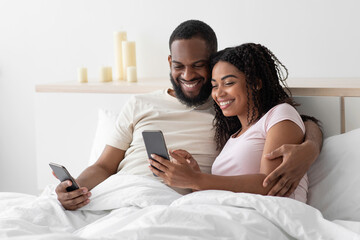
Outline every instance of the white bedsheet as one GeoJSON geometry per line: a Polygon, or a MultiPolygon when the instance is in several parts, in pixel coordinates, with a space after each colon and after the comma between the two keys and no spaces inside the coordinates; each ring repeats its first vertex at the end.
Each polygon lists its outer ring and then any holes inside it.
{"type": "Polygon", "coordinates": [[[319,211],[312,207],[292,199],[276,197],[267,197],[258,195],[223,191],[201,191],[183,196],[157,181],[144,177],[118,174],[109,178],[92,190],[91,203],[77,211],[65,211],[57,200],[53,190],[54,186],[50,186],[38,197],[24,194],[12,193],[0,193],[0,238],[25,239],[161,239],[310,239],[360,239],[360,222],[352,222],[336,220],[330,221],[324,219],[319,211]]]}

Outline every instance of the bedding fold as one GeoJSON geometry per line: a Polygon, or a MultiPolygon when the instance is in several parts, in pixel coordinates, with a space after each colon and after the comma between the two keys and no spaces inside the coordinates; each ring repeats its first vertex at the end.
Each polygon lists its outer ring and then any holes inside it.
{"type": "Polygon", "coordinates": [[[65,211],[57,199],[54,190],[55,186],[50,186],[39,196],[11,193],[0,193],[0,238],[27,239],[172,239],[360,239],[360,222],[327,221],[318,210],[310,206],[289,198],[271,197],[252,194],[213,190],[196,192],[183,196],[160,182],[151,178],[131,175],[115,174],[93,189],[89,204],[76,211],[65,211]]]}

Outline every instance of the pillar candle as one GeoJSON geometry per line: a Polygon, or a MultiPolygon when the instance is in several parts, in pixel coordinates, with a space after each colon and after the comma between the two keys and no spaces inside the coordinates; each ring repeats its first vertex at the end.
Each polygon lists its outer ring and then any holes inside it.
{"type": "Polygon", "coordinates": [[[122,47],[122,41],[126,41],[127,39],[127,33],[123,31],[119,32],[114,32],[114,43],[115,63],[115,80],[123,80],[125,79],[123,66],[122,47]]]}
{"type": "Polygon", "coordinates": [[[88,81],[87,72],[87,68],[81,67],[83,68],[78,68],[78,82],[83,83],[87,83],[88,81]]]}
{"type": "Polygon", "coordinates": [[[112,71],[111,67],[102,67],[100,71],[100,81],[103,82],[111,82],[112,80],[112,71]]]}
{"type": "MultiPolygon", "coordinates": [[[[122,44],[123,63],[123,69],[125,70],[130,66],[135,66],[136,68],[136,57],[135,42],[133,41],[123,41],[122,44]]],[[[127,79],[126,72],[125,73],[125,79],[127,79]]]]}
{"type": "Polygon", "coordinates": [[[128,67],[127,68],[127,72],[126,77],[127,75],[127,81],[130,82],[137,82],[137,76],[136,67],[134,66],[130,66],[128,67]]]}

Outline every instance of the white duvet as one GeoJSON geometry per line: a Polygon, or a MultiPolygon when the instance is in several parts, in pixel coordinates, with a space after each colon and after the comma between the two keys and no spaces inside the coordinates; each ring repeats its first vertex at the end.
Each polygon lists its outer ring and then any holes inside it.
{"type": "Polygon", "coordinates": [[[360,223],[345,221],[329,221],[323,218],[321,214],[317,209],[292,199],[222,191],[201,191],[183,196],[159,182],[150,178],[118,174],[109,178],[92,190],[91,203],[77,211],[65,211],[57,200],[52,187],[48,187],[39,197],[24,194],[12,193],[0,193],[0,238],[23,239],[156,239],[276,239],[360,239],[360,223]]]}

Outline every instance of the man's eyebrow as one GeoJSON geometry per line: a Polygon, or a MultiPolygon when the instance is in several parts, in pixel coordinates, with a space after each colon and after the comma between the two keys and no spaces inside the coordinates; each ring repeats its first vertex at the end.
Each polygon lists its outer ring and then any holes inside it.
{"type": "MultiPolygon", "coordinates": [[[[195,64],[205,62],[203,63],[207,63],[210,61],[203,59],[201,60],[199,60],[190,64],[193,64],[191,65],[195,64]]],[[[180,64],[184,64],[175,60],[172,60],[172,63],[180,64]]]]}

